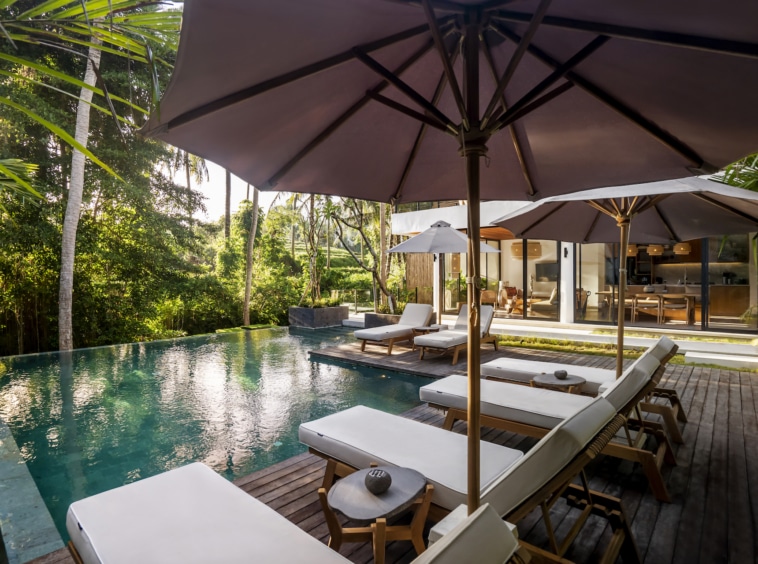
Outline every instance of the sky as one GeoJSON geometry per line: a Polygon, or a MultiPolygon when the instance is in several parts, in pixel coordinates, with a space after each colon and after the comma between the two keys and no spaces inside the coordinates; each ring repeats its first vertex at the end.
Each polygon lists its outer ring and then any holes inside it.
{"type": "MultiPolygon", "coordinates": [[[[207,211],[206,215],[196,214],[195,218],[207,221],[215,221],[225,214],[225,170],[211,161],[206,161],[209,173],[209,181],[205,181],[201,184],[193,186],[206,197],[205,204],[207,211]]],[[[237,210],[240,202],[246,197],[247,183],[232,174],[231,207],[232,215],[237,210]]],[[[259,205],[267,211],[277,192],[261,192],[259,196],[259,205]]],[[[182,171],[177,179],[180,184],[184,184],[182,171]]],[[[252,199],[252,186],[250,196],[252,199]]]]}

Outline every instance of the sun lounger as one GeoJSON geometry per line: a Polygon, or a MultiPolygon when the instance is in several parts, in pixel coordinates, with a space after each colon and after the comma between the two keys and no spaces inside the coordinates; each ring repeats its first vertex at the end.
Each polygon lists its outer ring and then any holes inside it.
{"type": "MultiPolygon", "coordinates": [[[[482,441],[480,478],[482,503],[489,503],[504,519],[515,523],[541,504],[548,510],[562,494],[570,495],[570,502],[583,509],[582,522],[591,514],[613,516],[614,539],[611,544],[611,551],[622,550],[631,561],[640,560],[618,498],[570,485],[571,481],[617,431],[624,422],[605,398],[596,398],[558,425],[524,456],[520,451],[482,441]]],[[[336,476],[344,476],[357,469],[369,467],[373,462],[382,465],[410,467],[422,473],[434,487],[430,518],[438,519],[466,501],[467,483],[466,437],[418,422],[365,407],[359,406],[300,425],[300,439],[310,450],[328,461],[323,486],[328,489],[336,476]]],[[[582,527],[579,523],[560,544],[550,530],[552,554],[527,545],[529,550],[546,558],[559,559],[582,527]]]]}
{"type": "MultiPolygon", "coordinates": [[[[569,375],[583,377],[586,382],[581,387],[582,393],[594,396],[616,380],[616,370],[577,365],[507,358],[498,358],[481,365],[481,378],[490,378],[528,384],[536,374],[551,374],[558,370],[566,370],[569,375]]],[[[664,426],[672,441],[682,444],[683,440],[677,421],[687,423],[687,417],[677,393],[674,389],[657,386],[645,401],[640,403],[640,409],[645,412],[654,413],[661,416],[664,426]],[[668,405],[660,403],[653,403],[653,397],[665,401],[668,405]]],[[[675,355],[678,348],[669,338],[662,337],[658,342],[653,353],[663,366],[675,355]]]]}
{"type": "MultiPolygon", "coordinates": [[[[663,371],[651,348],[606,389],[601,396],[610,402],[618,412],[624,416],[626,429],[623,442],[617,441],[609,442],[604,449],[605,454],[640,463],[657,498],[662,501],[671,501],[660,471],[660,467],[664,461],[674,464],[675,460],[666,437],[659,428],[642,423],[639,427],[636,420],[629,421],[629,416],[635,406],[657,382],[663,371]],[[656,449],[652,451],[643,448],[648,435],[652,435],[657,441],[656,449]],[[628,427],[637,432],[634,440],[628,427]]],[[[502,429],[534,437],[543,437],[563,421],[569,418],[596,399],[590,397],[550,390],[482,380],[481,385],[481,420],[483,425],[502,429]]],[[[465,419],[467,414],[468,386],[467,377],[454,375],[434,382],[420,389],[420,399],[448,411],[444,427],[451,430],[456,420],[465,419]]]]}
{"type": "MultiPolygon", "coordinates": [[[[67,526],[76,555],[86,564],[180,563],[184,564],[219,562],[230,564],[256,562],[264,564],[285,563],[345,564],[350,561],[305,532],[275,511],[235,486],[201,463],[195,463],[75,502],[69,507],[67,526]]],[[[490,506],[482,506],[414,560],[414,564],[455,564],[465,561],[464,555],[476,554],[477,563],[500,564],[507,561],[517,549],[517,541],[507,526],[490,506]]]]}
{"type": "Polygon", "coordinates": [[[398,323],[389,325],[358,330],[354,332],[355,338],[361,340],[361,351],[364,351],[367,343],[375,345],[387,346],[387,354],[391,355],[394,342],[413,341],[413,328],[428,325],[433,312],[432,305],[408,303],[398,323]]]}
{"type": "MultiPolygon", "coordinates": [[[[468,306],[463,306],[460,311],[454,327],[450,330],[417,336],[413,345],[420,348],[419,359],[423,359],[429,349],[442,352],[453,351],[452,365],[457,364],[459,353],[467,348],[468,340],[468,306]]],[[[494,308],[488,305],[481,306],[481,320],[480,324],[481,332],[481,344],[492,342],[496,351],[498,347],[496,336],[488,334],[494,315],[494,308]]]]}

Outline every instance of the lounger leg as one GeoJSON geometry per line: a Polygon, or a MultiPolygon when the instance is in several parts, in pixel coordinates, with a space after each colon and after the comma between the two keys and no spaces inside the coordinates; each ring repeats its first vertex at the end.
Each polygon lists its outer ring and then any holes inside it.
{"type": "Polygon", "coordinates": [[[424,357],[425,347],[422,346],[420,347],[419,360],[423,360],[424,357]]]}
{"type": "Polygon", "coordinates": [[[675,411],[677,419],[683,423],[687,423],[687,417],[682,404],[681,403],[676,390],[670,388],[656,387],[652,393],[653,396],[668,400],[671,404],[672,411],[675,411]]]}
{"type": "Polygon", "coordinates": [[[667,432],[675,443],[682,444],[684,441],[675,416],[672,409],[670,407],[662,405],[647,403],[641,403],[640,407],[643,411],[660,415],[662,418],[667,432]]]}
{"type": "Polygon", "coordinates": [[[361,343],[361,349],[360,349],[363,353],[365,350],[366,342],[365,338],[361,343]]]}
{"type": "Polygon", "coordinates": [[[385,558],[386,528],[386,518],[379,518],[376,522],[371,524],[372,535],[373,539],[373,551],[375,564],[384,564],[385,558]]]}
{"type": "Polygon", "coordinates": [[[323,511],[330,535],[328,546],[338,552],[342,544],[342,528],[331,508],[329,506],[327,500],[327,492],[325,488],[318,488],[318,494],[319,500],[323,511]]]}
{"type": "Polygon", "coordinates": [[[387,355],[391,355],[394,342],[394,339],[389,339],[388,346],[387,355]]]}
{"type": "Polygon", "coordinates": [[[411,540],[418,555],[426,550],[426,546],[423,540],[423,532],[429,510],[434,489],[433,484],[427,484],[424,495],[420,503],[413,516],[410,527],[411,531],[411,540]]]}

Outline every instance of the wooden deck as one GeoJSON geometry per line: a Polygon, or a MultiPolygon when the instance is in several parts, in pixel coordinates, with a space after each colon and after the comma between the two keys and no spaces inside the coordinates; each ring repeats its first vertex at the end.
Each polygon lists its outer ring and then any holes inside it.
{"type": "MultiPolygon", "coordinates": [[[[663,468],[664,478],[674,502],[660,503],[649,493],[644,475],[630,463],[604,457],[588,469],[591,487],[621,497],[645,563],[708,564],[715,562],[756,563],[758,552],[758,481],[750,476],[758,476],[758,374],[676,365],[668,367],[662,384],[677,389],[690,419],[683,429],[684,445],[673,445],[679,465],[663,468]]],[[[328,534],[316,493],[326,464],[314,455],[303,454],[235,481],[245,491],[261,500],[315,537],[326,543],[328,534]]],[[[595,562],[609,539],[609,531],[602,520],[592,517],[566,556],[576,562],[595,562]]],[[[615,359],[609,358],[519,350],[510,350],[496,355],[567,362],[612,368],[615,359]]],[[[534,512],[519,524],[520,536],[531,543],[547,547],[547,539],[538,513],[534,512]]],[[[509,433],[483,428],[483,439],[527,451],[536,441],[509,433]]],[[[453,368],[448,357],[422,361],[428,376],[436,377],[465,370],[465,360],[453,368]]],[[[419,369],[411,360],[417,353],[388,356],[379,353],[362,356],[381,363],[385,369],[408,370],[400,365],[404,362],[419,369]]],[[[394,542],[387,546],[387,562],[409,562],[414,556],[409,542],[394,542]]],[[[442,421],[441,413],[425,405],[408,411],[405,416],[439,427],[442,421]]],[[[340,552],[354,562],[371,562],[372,554],[369,544],[346,544],[340,552]]],[[[560,502],[552,511],[553,522],[562,530],[568,530],[576,516],[560,502]]],[[[65,549],[34,561],[38,563],[74,562],[65,549]]],[[[356,361],[342,349],[341,360],[356,361]]],[[[459,423],[454,430],[465,433],[465,423],[459,423]]],[[[319,356],[337,354],[329,350],[317,352],[319,356]]]]}

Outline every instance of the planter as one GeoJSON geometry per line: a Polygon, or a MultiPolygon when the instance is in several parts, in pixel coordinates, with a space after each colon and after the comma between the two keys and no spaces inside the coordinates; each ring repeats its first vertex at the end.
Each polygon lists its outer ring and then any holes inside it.
{"type": "Polygon", "coordinates": [[[320,308],[313,308],[290,306],[288,315],[290,326],[309,328],[317,328],[337,326],[342,326],[342,320],[349,318],[349,306],[340,306],[320,308]]]}
{"type": "Polygon", "coordinates": [[[364,328],[370,328],[389,325],[398,323],[401,316],[393,314],[369,313],[364,313],[364,328]]]}

